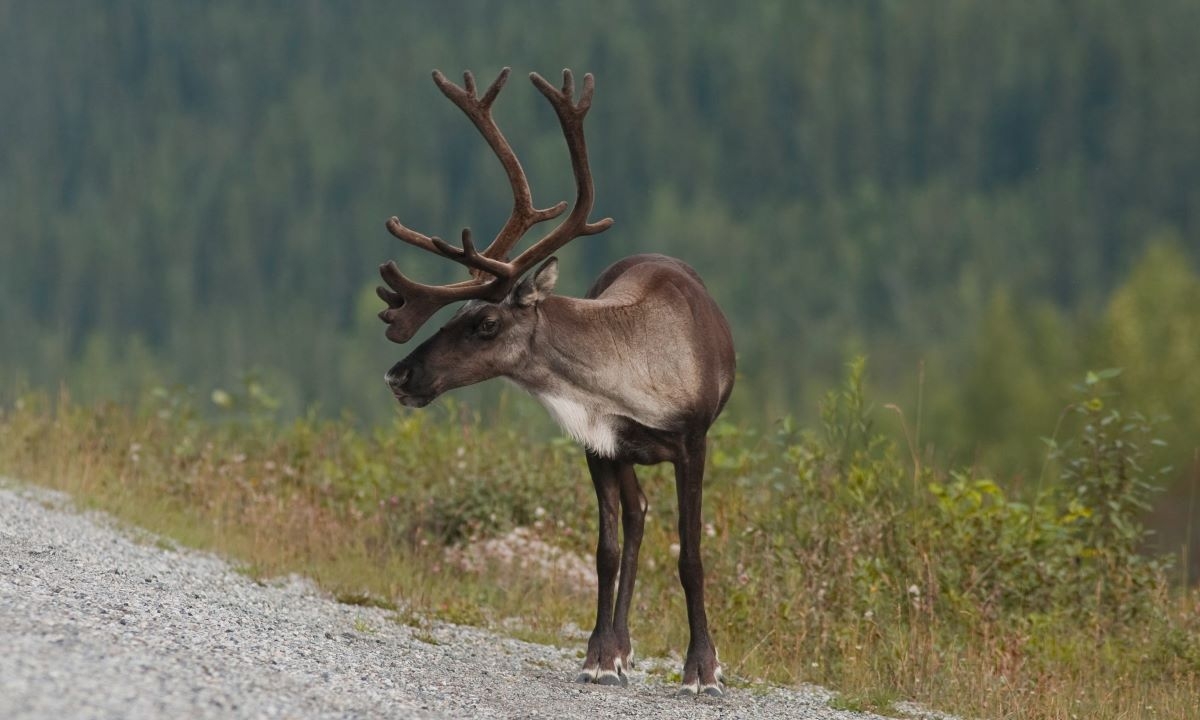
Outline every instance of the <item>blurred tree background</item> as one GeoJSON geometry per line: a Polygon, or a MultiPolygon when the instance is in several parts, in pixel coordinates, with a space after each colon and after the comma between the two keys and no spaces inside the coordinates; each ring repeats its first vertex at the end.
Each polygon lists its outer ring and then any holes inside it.
{"type": "MultiPolygon", "coordinates": [[[[457,279],[462,269],[402,245],[383,229],[386,217],[450,238],[465,224],[485,236],[503,223],[511,199],[501,170],[483,141],[429,80],[430,69],[473,69],[485,84],[506,64],[516,71],[495,112],[527,169],[538,205],[572,197],[567,156],[552,111],[522,77],[532,69],[552,78],[564,66],[597,74],[596,104],[587,122],[600,215],[617,218],[613,230],[565,248],[562,291],[581,294],[603,266],[632,251],[663,251],[693,263],[732,318],[742,375],[731,408],[734,419],[760,425],[788,412],[807,418],[853,354],[869,355],[878,392],[912,411],[921,395],[923,448],[992,466],[1018,481],[1035,473],[1074,380],[1087,368],[1122,367],[1123,391],[1148,412],[1172,415],[1167,431],[1177,472],[1171,527],[1185,527],[1200,419],[1200,4],[1193,0],[843,1],[534,3],[480,1],[191,3],[0,0],[0,392],[64,384],[79,398],[119,398],[156,384],[183,384],[207,392],[254,371],[281,399],[285,413],[350,411],[367,422],[396,412],[380,376],[406,350],[385,342],[373,292],[376,265],[394,257],[411,276],[430,282],[457,279]]],[[[486,405],[494,390],[471,395],[486,405]]]]}

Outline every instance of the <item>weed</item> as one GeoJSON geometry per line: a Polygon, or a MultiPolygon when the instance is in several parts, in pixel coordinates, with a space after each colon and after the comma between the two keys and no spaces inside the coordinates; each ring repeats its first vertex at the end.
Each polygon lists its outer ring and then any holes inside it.
{"type": "Polygon", "coordinates": [[[419,641],[429,645],[436,646],[441,644],[432,633],[426,630],[421,630],[413,633],[412,637],[419,641]]]}
{"type": "Polygon", "coordinates": [[[376,628],[369,623],[365,618],[360,617],[356,617],[353,623],[353,626],[356,632],[363,634],[372,634],[376,632],[376,628]]]}
{"type": "Polygon", "coordinates": [[[394,611],[398,609],[394,602],[363,592],[344,592],[334,595],[337,602],[350,605],[372,607],[394,611]]]}

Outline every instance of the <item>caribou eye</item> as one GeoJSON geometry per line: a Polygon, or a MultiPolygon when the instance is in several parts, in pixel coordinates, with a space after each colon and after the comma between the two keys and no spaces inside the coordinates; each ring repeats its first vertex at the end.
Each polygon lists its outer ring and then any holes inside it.
{"type": "Polygon", "coordinates": [[[487,337],[494,335],[498,328],[498,321],[493,318],[484,318],[478,325],[476,329],[479,335],[487,337]]]}

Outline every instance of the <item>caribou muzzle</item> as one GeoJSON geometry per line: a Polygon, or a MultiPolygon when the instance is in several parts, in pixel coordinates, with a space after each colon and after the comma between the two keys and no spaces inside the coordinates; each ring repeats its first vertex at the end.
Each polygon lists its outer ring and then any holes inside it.
{"type": "Polygon", "coordinates": [[[396,400],[406,407],[419,408],[426,406],[436,398],[439,393],[431,387],[421,387],[419,379],[424,373],[414,372],[414,367],[406,360],[398,363],[385,374],[385,381],[396,400]]]}

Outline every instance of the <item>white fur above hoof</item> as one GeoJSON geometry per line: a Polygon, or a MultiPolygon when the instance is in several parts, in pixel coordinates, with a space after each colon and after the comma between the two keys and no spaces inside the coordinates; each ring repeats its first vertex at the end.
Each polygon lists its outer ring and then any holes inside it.
{"type": "Polygon", "coordinates": [[[628,682],[625,676],[613,671],[602,671],[594,682],[601,685],[616,686],[626,686],[628,682]]]}
{"type": "Polygon", "coordinates": [[[678,697],[695,697],[701,694],[713,697],[721,697],[725,694],[720,683],[702,684],[698,682],[682,685],[675,695],[678,697]]]}
{"type": "Polygon", "coordinates": [[[598,668],[584,668],[576,678],[576,682],[581,683],[587,683],[611,686],[628,686],[628,679],[622,668],[620,661],[618,661],[616,670],[602,670],[598,668]]]}

